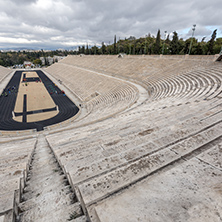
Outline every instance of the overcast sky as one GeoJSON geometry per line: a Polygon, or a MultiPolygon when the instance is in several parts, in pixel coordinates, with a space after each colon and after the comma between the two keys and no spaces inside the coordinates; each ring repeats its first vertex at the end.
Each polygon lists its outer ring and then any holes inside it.
{"type": "Polygon", "coordinates": [[[21,47],[28,48],[51,49],[72,47],[88,43],[89,45],[99,44],[103,41],[106,43],[113,43],[113,39],[114,35],[122,39],[132,36],[139,37],[147,35],[149,33],[156,36],[157,30],[160,29],[162,37],[164,36],[164,31],[171,33],[176,30],[180,38],[188,39],[192,34],[192,25],[196,24],[195,36],[200,40],[205,36],[208,41],[214,29],[218,28],[217,37],[222,37],[222,24],[221,20],[222,0],[123,0],[0,0],[0,49],[21,47]]]}

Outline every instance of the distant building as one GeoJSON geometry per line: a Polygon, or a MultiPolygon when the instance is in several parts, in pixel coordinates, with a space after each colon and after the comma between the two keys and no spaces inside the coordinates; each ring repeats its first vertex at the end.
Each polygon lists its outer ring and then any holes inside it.
{"type": "Polygon", "coordinates": [[[48,60],[48,64],[51,65],[55,62],[54,61],[53,57],[49,56],[45,58],[48,60]]]}
{"type": "Polygon", "coordinates": [[[33,68],[34,66],[34,64],[32,62],[28,61],[24,61],[23,66],[26,68],[33,68]]]}
{"type": "Polygon", "coordinates": [[[58,62],[64,58],[66,57],[64,56],[52,56],[54,57],[49,56],[47,57],[40,57],[40,59],[42,63],[42,65],[51,65],[56,62],[58,62]]]}
{"type": "Polygon", "coordinates": [[[45,65],[45,57],[40,57],[40,59],[42,63],[42,65],[45,65]]]}
{"type": "Polygon", "coordinates": [[[58,62],[66,57],[64,56],[55,56],[53,57],[54,61],[54,62],[58,62]]]}

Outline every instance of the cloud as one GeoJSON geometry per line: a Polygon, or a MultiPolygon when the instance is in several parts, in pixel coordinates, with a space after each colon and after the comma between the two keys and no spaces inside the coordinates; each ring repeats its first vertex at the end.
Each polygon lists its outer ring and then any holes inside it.
{"type": "Polygon", "coordinates": [[[189,0],[161,0],[157,1],[151,0],[111,0],[19,0],[8,0],[6,5],[5,0],[0,0],[0,46],[4,48],[27,45],[27,47],[54,48],[58,48],[77,45],[85,43],[95,44],[99,44],[103,41],[112,43],[114,35],[121,38],[129,37],[131,35],[138,37],[144,36],[149,33],[155,36],[159,28],[163,37],[165,30],[169,33],[177,31],[179,36],[186,39],[192,35],[192,26],[196,23],[195,37],[201,40],[203,36],[210,38],[214,27],[218,29],[218,33],[217,37],[221,37],[221,32],[222,28],[221,23],[220,9],[222,8],[222,0],[197,0],[193,1],[189,0]]]}
{"type": "Polygon", "coordinates": [[[34,40],[30,40],[23,38],[16,38],[4,37],[0,37],[0,41],[1,45],[2,43],[6,43],[21,44],[25,44],[23,43],[28,44],[38,43],[41,41],[34,40]]]}

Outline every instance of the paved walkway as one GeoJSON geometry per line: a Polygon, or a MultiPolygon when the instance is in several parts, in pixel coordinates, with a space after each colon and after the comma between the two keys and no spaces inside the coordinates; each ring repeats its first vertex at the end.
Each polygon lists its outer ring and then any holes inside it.
{"type": "Polygon", "coordinates": [[[59,167],[57,162],[43,135],[40,133],[38,140],[37,146],[34,155],[31,168],[26,186],[22,198],[23,202],[19,206],[21,212],[19,220],[21,222],[57,222],[66,221],[73,218],[77,217],[82,216],[82,211],[80,205],[80,203],[76,201],[76,198],[69,185],[67,180],[62,171],[59,167]]]}

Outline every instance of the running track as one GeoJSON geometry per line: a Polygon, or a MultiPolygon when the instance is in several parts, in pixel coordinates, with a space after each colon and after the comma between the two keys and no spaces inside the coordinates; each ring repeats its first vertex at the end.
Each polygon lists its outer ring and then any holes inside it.
{"type": "Polygon", "coordinates": [[[8,96],[4,95],[0,96],[0,130],[13,131],[18,130],[37,129],[38,131],[43,130],[43,126],[44,127],[64,121],[72,117],[78,113],[79,109],[68,97],[63,95],[58,87],[54,85],[52,81],[41,71],[37,70],[36,73],[38,74],[55,103],[59,108],[59,113],[55,117],[42,121],[34,122],[30,123],[22,122],[17,122],[12,119],[12,112],[14,109],[17,95],[17,91],[22,73],[24,71],[16,71],[14,75],[9,82],[4,91],[7,92],[8,96]],[[16,89],[9,94],[7,90],[10,87],[15,86],[16,84],[16,89]],[[53,91],[51,90],[53,85],[53,91]],[[54,93],[56,89],[57,93],[54,93]]]}

